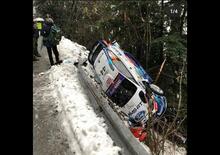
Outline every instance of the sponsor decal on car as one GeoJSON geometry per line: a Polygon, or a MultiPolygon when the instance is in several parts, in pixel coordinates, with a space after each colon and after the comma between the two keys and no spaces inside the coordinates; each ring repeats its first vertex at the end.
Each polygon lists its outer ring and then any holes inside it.
{"type": "Polygon", "coordinates": [[[113,83],[113,82],[112,78],[108,77],[108,79],[106,81],[107,86],[108,86],[113,83]]]}
{"type": "Polygon", "coordinates": [[[139,121],[143,119],[145,115],[145,111],[140,111],[140,113],[139,111],[135,117],[135,120],[138,121],[139,121]]]}
{"type": "Polygon", "coordinates": [[[128,113],[128,115],[132,115],[133,114],[142,106],[142,102],[140,102],[132,111],[128,113]]]}

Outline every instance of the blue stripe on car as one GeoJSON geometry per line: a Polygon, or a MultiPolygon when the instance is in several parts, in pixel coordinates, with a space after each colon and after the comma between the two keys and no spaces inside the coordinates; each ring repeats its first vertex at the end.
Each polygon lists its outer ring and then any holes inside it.
{"type": "Polygon", "coordinates": [[[108,63],[111,69],[114,71],[114,68],[112,60],[109,55],[107,49],[108,48],[103,48],[103,49],[108,61],[108,63]]]}

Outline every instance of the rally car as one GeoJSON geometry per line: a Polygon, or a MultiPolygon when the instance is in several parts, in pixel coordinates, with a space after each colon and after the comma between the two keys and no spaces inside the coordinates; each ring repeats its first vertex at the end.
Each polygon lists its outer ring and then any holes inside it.
{"type": "Polygon", "coordinates": [[[155,116],[161,116],[165,111],[167,107],[167,102],[162,90],[157,86],[152,83],[153,81],[149,75],[145,71],[138,61],[129,53],[121,49],[118,43],[115,41],[111,43],[108,43],[104,40],[98,40],[93,46],[88,56],[88,60],[93,67],[95,71],[97,81],[99,82],[103,90],[106,94],[115,104],[119,106],[124,114],[128,116],[129,122],[133,125],[142,124],[146,124],[149,117],[149,113],[155,116]]]}

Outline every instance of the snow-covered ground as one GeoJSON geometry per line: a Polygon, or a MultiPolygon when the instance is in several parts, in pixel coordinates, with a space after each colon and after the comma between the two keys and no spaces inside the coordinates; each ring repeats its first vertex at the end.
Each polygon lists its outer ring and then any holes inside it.
{"type": "MultiPolygon", "coordinates": [[[[68,138],[69,146],[72,151],[77,155],[118,155],[121,149],[113,144],[114,143],[110,136],[107,133],[107,126],[105,123],[103,118],[98,116],[94,111],[86,94],[82,88],[78,74],[78,68],[73,64],[78,61],[79,55],[85,58],[88,52],[86,48],[63,37],[62,38],[58,46],[60,57],[63,61],[63,63],[56,66],[52,66],[48,71],[38,74],[42,76],[46,74],[49,76],[50,83],[49,81],[48,87],[53,88],[52,95],[57,101],[57,109],[59,113],[62,113],[62,117],[61,119],[63,128],[68,138]]],[[[175,152],[174,154],[186,154],[185,151],[169,151],[167,150],[167,154],[172,154],[171,152],[175,152]]],[[[167,148],[172,148],[168,144],[167,148]]],[[[45,93],[45,99],[47,96],[45,93]]]]}
{"type": "MultiPolygon", "coordinates": [[[[71,150],[77,155],[115,155],[120,151],[119,147],[113,145],[113,141],[107,133],[107,127],[105,123],[103,118],[97,116],[90,104],[88,99],[80,84],[80,80],[78,77],[77,68],[73,64],[77,59],[82,50],[86,51],[83,47],[63,37],[58,46],[58,49],[60,53],[60,58],[64,60],[62,64],[58,66],[54,66],[45,73],[49,74],[49,78],[51,82],[48,87],[54,87],[53,96],[57,98],[58,102],[58,111],[63,113],[63,124],[65,131],[69,138],[69,142],[71,150]]],[[[44,72],[39,75],[45,74],[44,72]]]]}

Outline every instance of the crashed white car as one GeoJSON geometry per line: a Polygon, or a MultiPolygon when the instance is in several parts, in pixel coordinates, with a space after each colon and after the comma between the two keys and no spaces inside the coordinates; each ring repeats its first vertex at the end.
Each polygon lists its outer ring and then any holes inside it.
{"type": "Polygon", "coordinates": [[[100,40],[95,43],[93,47],[88,56],[88,60],[95,70],[96,76],[103,90],[110,99],[119,106],[124,114],[128,116],[130,122],[134,124],[145,124],[148,118],[149,112],[157,116],[161,116],[165,111],[167,107],[167,102],[162,90],[156,85],[152,84],[152,80],[148,74],[144,70],[139,63],[130,53],[123,51],[120,47],[117,42],[108,43],[104,40],[100,40]]]}

